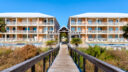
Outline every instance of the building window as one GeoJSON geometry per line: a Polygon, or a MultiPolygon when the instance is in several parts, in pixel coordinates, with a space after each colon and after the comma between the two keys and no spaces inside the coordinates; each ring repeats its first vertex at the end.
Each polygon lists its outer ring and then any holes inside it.
{"type": "Polygon", "coordinates": [[[109,35],[109,38],[113,38],[113,36],[111,35],[109,35]]]}
{"type": "Polygon", "coordinates": [[[50,19],[49,22],[51,24],[53,24],[53,19],[50,19]]]}
{"type": "Polygon", "coordinates": [[[26,31],[28,29],[26,27],[22,27],[24,28],[22,29],[26,31]]]}
{"type": "Polygon", "coordinates": [[[27,38],[27,35],[23,35],[23,38],[27,38]]]}
{"type": "Polygon", "coordinates": [[[13,35],[13,39],[14,38],[17,36],[13,35]]]}
{"type": "Polygon", "coordinates": [[[53,27],[48,28],[51,30],[49,31],[53,31],[53,27]]]}
{"type": "Polygon", "coordinates": [[[8,36],[7,34],[7,38],[10,38],[9,34],[8,36]]]}
{"type": "Polygon", "coordinates": [[[120,21],[117,19],[116,22],[117,23],[120,21]]]}
{"type": "Polygon", "coordinates": [[[78,24],[81,24],[82,23],[82,19],[78,19],[78,24]]]}
{"type": "Polygon", "coordinates": [[[53,35],[50,35],[50,38],[53,38],[53,35]]]}
{"type": "Polygon", "coordinates": [[[102,38],[102,36],[100,35],[98,35],[98,38],[102,38]]]}
{"type": "Polygon", "coordinates": [[[92,20],[88,20],[88,24],[92,24],[92,20]]]}
{"type": "Polygon", "coordinates": [[[78,32],[81,32],[82,31],[81,27],[78,27],[78,32]]]}
{"type": "Polygon", "coordinates": [[[48,21],[46,19],[42,21],[45,23],[48,21]]]}
{"type": "Polygon", "coordinates": [[[9,31],[9,27],[6,27],[6,30],[9,31]]]}
{"type": "Polygon", "coordinates": [[[46,31],[49,29],[46,27],[45,26],[43,30],[46,31]]]}
{"type": "Polygon", "coordinates": [[[90,28],[89,26],[88,30],[92,30],[91,26],[90,28]]]}
{"type": "Polygon", "coordinates": [[[98,30],[102,30],[102,28],[98,28],[98,30]]]}
{"type": "Polygon", "coordinates": [[[113,23],[113,20],[109,20],[109,23],[113,23]]]}
{"type": "Polygon", "coordinates": [[[118,38],[118,35],[115,35],[115,38],[118,38]]]}
{"type": "Polygon", "coordinates": [[[89,35],[89,38],[92,38],[92,35],[89,35]]]}
{"type": "Polygon", "coordinates": [[[101,24],[102,22],[102,20],[96,20],[96,23],[101,24]]]}
{"type": "Polygon", "coordinates": [[[112,31],[114,29],[111,27],[110,26],[109,31],[112,31]]]}
{"type": "Polygon", "coordinates": [[[75,27],[73,27],[72,26],[71,31],[75,31],[75,27]]]}
{"type": "Polygon", "coordinates": [[[35,27],[32,29],[35,31],[38,29],[35,27]]]}
{"type": "Polygon", "coordinates": [[[75,19],[73,19],[72,18],[71,23],[75,23],[75,19]]]}
{"type": "Polygon", "coordinates": [[[115,30],[118,31],[118,27],[117,26],[115,30]]]}
{"type": "Polygon", "coordinates": [[[15,31],[15,27],[13,27],[14,32],[15,31]]]}

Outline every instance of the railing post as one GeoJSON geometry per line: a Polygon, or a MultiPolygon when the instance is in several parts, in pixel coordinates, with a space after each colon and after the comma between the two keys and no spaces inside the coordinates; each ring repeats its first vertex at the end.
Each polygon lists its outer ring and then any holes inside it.
{"type": "Polygon", "coordinates": [[[75,51],[75,62],[77,65],[77,53],[75,51]]]}
{"type": "Polygon", "coordinates": [[[35,72],[35,65],[33,65],[31,69],[31,72],[35,72]]]}
{"type": "Polygon", "coordinates": [[[98,68],[95,64],[95,67],[94,72],[98,72],[98,68]]]}
{"type": "Polygon", "coordinates": [[[53,51],[52,53],[52,63],[53,61],[53,51]]]}
{"type": "Polygon", "coordinates": [[[80,55],[78,53],[78,67],[80,67],[80,55]]]}
{"type": "Polygon", "coordinates": [[[86,72],[86,67],[85,69],[86,61],[86,60],[83,56],[83,72],[86,72]]]}
{"type": "Polygon", "coordinates": [[[43,59],[43,72],[45,72],[45,56],[43,59]]]}
{"type": "Polygon", "coordinates": [[[49,68],[51,64],[51,54],[49,54],[49,68]]]}

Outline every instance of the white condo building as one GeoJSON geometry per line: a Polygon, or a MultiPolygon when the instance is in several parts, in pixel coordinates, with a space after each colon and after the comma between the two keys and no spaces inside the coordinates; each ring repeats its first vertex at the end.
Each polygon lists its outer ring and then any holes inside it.
{"type": "Polygon", "coordinates": [[[59,28],[59,25],[55,17],[48,15],[40,13],[0,13],[0,18],[3,18],[5,20],[6,28],[6,32],[4,33],[0,33],[0,40],[3,41],[44,41],[52,39],[55,39],[59,37],[57,37],[58,35],[56,33],[59,28]]]}
{"type": "Polygon", "coordinates": [[[68,24],[68,27],[71,32],[71,33],[75,33],[70,36],[72,39],[75,36],[79,36],[82,40],[84,42],[97,42],[95,43],[100,42],[109,42],[109,43],[113,42],[117,42],[121,43],[128,42],[128,39],[127,41],[124,37],[123,39],[122,33],[123,35],[122,27],[127,24],[128,24],[128,13],[86,13],[78,15],[70,16],[68,24]]]}

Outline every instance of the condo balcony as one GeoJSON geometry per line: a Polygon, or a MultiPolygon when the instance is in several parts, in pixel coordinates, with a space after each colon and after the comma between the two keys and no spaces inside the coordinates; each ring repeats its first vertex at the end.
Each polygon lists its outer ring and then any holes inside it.
{"type": "Polygon", "coordinates": [[[80,23],[76,22],[71,23],[71,26],[82,26],[80,25],[87,26],[85,25],[90,26],[122,26],[127,25],[127,22],[102,22],[98,23],[98,22],[87,23],[79,22],[80,23]]]}
{"type": "Polygon", "coordinates": [[[109,39],[105,38],[88,38],[88,41],[95,42],[106,42],[104,41],[113,42],[128,42],[128,40],[123,38],[107,38],[109,39]]]}
{"type": "Polygon", "coordinates": [[[98,42],[102,42],[107,41],[107,38],[88,38],[88,41],[98,42]]]}
{"type": "Polygon", "coordinates": [[[14,22],[6,22],[7,26],[16,26],[14,25],[19,26],[35,26],[40,25],[38,26],[42,25],[40,26],[44,25],[47,26],[45,25],[52,26],[55,24],[52,22],[45,22],[41,23],[35,22],[16,22],[18,23],[14,22]]]}
{"type": "Polygon", "coordinates": [[[55,24],[52,22],[42,22],[44,23],[39,23],[39,26],[43,26],[43,25],[47,26],[45,25],[49,26],[53,26],[55,24]]]}
{"type": "Polygon", "coordinates": [[[16,25],[16,22],[6,22],[7,27],[8,26],[11,26],[16,25]]]}
{"type": "Polygon", "coordinates": [[[121,30],[114,30],[116,31],[112,30],[110,31],[108,30],[89,30],[86,32],[90,34],[91,33],[95,34],[99,33],[103,33],[108,34],[106,33],[113,34],[123,34],[123,31],[121,30]]]}

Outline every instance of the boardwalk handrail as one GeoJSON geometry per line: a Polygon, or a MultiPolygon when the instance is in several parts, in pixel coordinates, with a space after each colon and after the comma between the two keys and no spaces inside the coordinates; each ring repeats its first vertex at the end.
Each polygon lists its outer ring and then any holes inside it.
{"type": "Polygon", "coordinates": [[[46,64],[45,60],[46,62],[46,57],[49,56],[49,68],[50,66],[55,58],[55,57],[57,54],[60,47],[60,45],[59,43],[56,47],[56,48],[50,50],[41,54],[34,57],[25,61],[15,65],[0,72],[24,72],[30,68],[31,68],[31,72],[35,72],[35,64],[40,61],[43,60],[43,68],[42,66],[43,72],[46,72],[45,62],[46,64]],[[51,59],[52,59],[52,60],[51,61],[51,59]]]}
{"type": "Polygon", "coordinates": [[[79,68],[80,66],[80,56],[84,57],[83,58],[83,67],[82,72],[85,72],[86,70],[85,66],[86,64],[86,60],[87,60],[94,64],[95,70],[94,68],[94,72],[98,72],[98,68],[102,69],[104,72],[126,72],[124,71],[119,68],[107,63],[96,58],[87,54],[77,50],[74,48],[69,44],[68,45],[68,46],[71,56],[75,62],[78,66],[79,68]]]}

